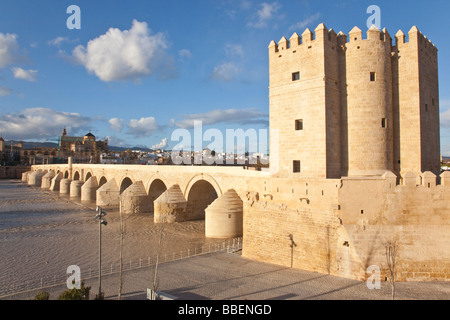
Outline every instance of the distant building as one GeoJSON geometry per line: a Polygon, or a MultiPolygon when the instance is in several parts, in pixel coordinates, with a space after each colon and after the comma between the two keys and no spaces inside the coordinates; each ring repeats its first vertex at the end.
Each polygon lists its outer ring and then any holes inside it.
{"type": "Polygon", "coordinates": [[[1,135],[0,138],[0,165],[13,164],[19,164],[20,160],[20,152],[23,148],[23,144],[24,143],[20,142],[17,144],[13,145],[11,141],[10,145],[8,145],[5,141],[1,135]]]}
{"type": "Polygon", "coordinates": [[[100,155],[103,153],[108,152],[108,138],[104,141],[96,141],[96,137],[90,132],[82,137],[68,136],[65,128],[64,127],[59,143],[59,157],[62,162],[66,162],[69,157],[72,157],[73,161],[77,163],[100,163],[100,155]]]}

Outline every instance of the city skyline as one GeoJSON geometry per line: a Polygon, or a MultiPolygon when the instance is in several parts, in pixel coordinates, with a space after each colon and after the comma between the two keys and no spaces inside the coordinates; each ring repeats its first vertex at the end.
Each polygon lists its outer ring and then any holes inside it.
{"type": "Polygon", "coordinates": [[[100,139],[109,138],[110,145],[172,148],[178,143],[169,141],[175,129],[192,129],[194,119],[202,120],[204,128],[231,129],[268,129],[269,100],[268,95],[268,62],[267,47],[272,39],[277,41],[284,36],[288,38],[296,31],[299,35],[307,28],[313,30],[320,23],[346,34],[356,25],[366,33],[367,9],[373,3],[381,8],[381,28],[385,27],[393,37],[400,28],[405,34],[414,25],[436,45],[439,51],[439,71],[441,126],[441,154],[450,156],[450,95],[447,91],[450,65],[445,59],[450,50],[444,21],[450,6],[446,1],[434,1],[430,4],[417,1],[399,1],[392,3],[385,1],[347,1],[338,3],[302,1],[173,1],[159,3],[151,1],[116,2],[96,1],[43,1],[38,4],[27,1],[7,1],[3,3],[0,19],[0,133],[7,140],[41,141],[57,139],[65,126],[72,136],[91,132],[100,139]],[[71,15],[66,12],[69,5],[77,5],[81,10],[81,29],[68,29],[66,22],[71,15]]]}

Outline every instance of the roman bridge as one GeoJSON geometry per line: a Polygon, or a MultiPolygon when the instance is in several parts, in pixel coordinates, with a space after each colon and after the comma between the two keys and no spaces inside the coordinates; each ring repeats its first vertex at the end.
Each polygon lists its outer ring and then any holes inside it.
{"type": "Polygon", "coordinates": [[[268,178],[270,173],[252,170],[246,170],[241,167],[199,166],[155,166],[121,165],[65,164],[58,165],[37,165],[32,167],[32,171],[23,174],[22,179],[30,185],[39,187],[68,195],[72,198],[79,198],[83,201],[94,202],[103,208],[120,208],[124,214],[154,214],[154,222],[179,222],[183,221],[205,219],[205,234],[210,237],[224,238],[238,236],[242,236],[244,200],[248,198],[249,190],[255,189],[258,184],[264,184],[264,178],[268,178]]]}
{"type": "Polygon", "coordinates": [[[245,170],[241,167],[219,166],[158,166],[124,165],[62,164],[58,165],[37,165],[22,175],[22,180],[31,186],[49,190],[98,205],[115,213],[121,209],[124,214],[152,214],[155,223],[165,222],[169,223],[205,219],[205,237],[222,238],[243,237],[243,255],[247,258],[329,274],[365,280],[367,266],[384,264],[385,250],[383,243],[393,237],[399,237],[403,251],[402,279],[407,279],[412,271],[419,270],[423,256],[441,271],[432,279],[449,279],[444,270],[449,267],[449,209],[450,172],[445,172],[439,177],[430,172],[418,174],[407,172],[400,179],[390,171],[381,176],[332,179],[291,177],[264,171],[245,170]],[[421,248],[420,255],[416,254],[417,248],[421,248]]]}

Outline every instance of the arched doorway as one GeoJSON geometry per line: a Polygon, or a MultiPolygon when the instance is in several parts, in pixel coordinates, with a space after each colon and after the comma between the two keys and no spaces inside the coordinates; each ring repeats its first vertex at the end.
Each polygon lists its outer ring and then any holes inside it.
{"type": "Polygon", "coordinates": [[[122,194],[127,188],[133,184],[132,180],[129,178],[127,177],[123,179],[121,184],[120,187],[120,194],[122,194]]]}
{"type": "Polygon", "coordinates": [[[163,181],[159,179],[155,179],[150,185],[148,193],[150,198],[151,203],[150,205],[152,214],[154,211],[154,207],[153,202],[163,194],[167,189],[167,188],[163,181]]]}
{"type": "Polygon", "coordinates": [[[187,198],[187,202],[188,202],[186,210],[188,220],[199,220],[205,218],[205,210],[214,200],[218,198],[217,192],[213,186],[208,181],[204,180],[199,180],[193,184],[189,191],[187,198]]]}

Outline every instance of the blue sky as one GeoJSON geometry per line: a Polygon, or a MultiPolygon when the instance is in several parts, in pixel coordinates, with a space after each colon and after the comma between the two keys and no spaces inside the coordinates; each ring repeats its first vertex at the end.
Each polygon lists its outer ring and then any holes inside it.
{"type": "Polygon", "coordinates": [[[401,28],[406,34],[414,24],[439,48],[439,62],[442,154],[450,155],[450,63],[445,58],[450,56],[448,17],[450,10],[450,2],[446,0],[430,1],[370,1],[352,0],[336,1],[176,0],[154,1],[121,1],[2,0],[0,4],[0,133],[6,140],[13,139],[40,141],[56,139],[65,126],[70,135],[81,135],[91,131],[99,140],[109,136],[111,146],[157,146],[168,139],[166,148],[175,146],[169,139],[174,129],[191,127],[192,119],[203,119],[204,128],[243,128],[268,129],[268,45],[271,40],[277,41],[284,36],[288,38],[295,32],[301,34],[308,27],[313,31],[321,21],[328,27],[347,34],[355,25],[367,31],[366,22],[370,15],[365,12],[370,4],[381,7],[381,25],[393,35],[401,28]],[[81,10],[81,29],[68,30],[66,22],[71,15],[65,12],[70,5],[77,5],[81,10]]]}

